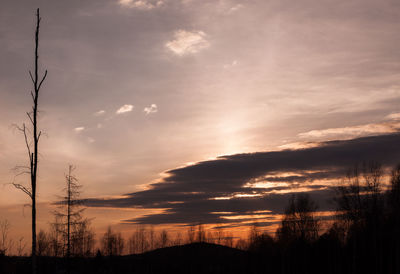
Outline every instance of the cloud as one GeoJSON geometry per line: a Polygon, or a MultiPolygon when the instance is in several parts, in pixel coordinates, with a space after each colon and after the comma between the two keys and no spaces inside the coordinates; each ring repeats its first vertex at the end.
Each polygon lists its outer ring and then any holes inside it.
{"type": "Polygon", "coordinates": [[[230,64],[226,64],[222,67],[224,67],[224,69],[229,69],[227,68],[233,67],[238,65],[238,61],[237,60],[233,60],[230,64]]]}
{"type": "Polygon", "coordinates": [[[81,126],[83,127],[78,127],[74,128],[74,131],[78,133],[83,131],[85,128],[86,127],[81,126]]]}
{"type": "MultiPolygon", "coordinates": [[[[400,131],[400,122],[392,121],[391,122],[375,123],[353,126],[337,128],[331,128],[320,130],[314,130],[298,134],[299,137],[305,139],[325,139],[352,138],[356,137],[374,135],[392,133],[400,131]]],[[[394,115],[390,116],[394,118],[394,115]]]]}
{"type": "Polygon", "coordinates": [[[105,110],[100,110],[96,112],[92,115],[96,116],[100,116],[105,114],[105,110]]]}
{"type": "Polygon", "coordinates": [[[165,46],[174,53],[180,56],[188,54],[193,54],[198,52],[201,50],[209,47],[209,42],[205,39],[206,35],[203,31],[195,31],[177,30],[174,34],[174,39],[166,43],[165,46]]]}
{"type": "Polygon", "coordinates": [[[166,172],[167,176],[156,183],[150,185],[149,189],[132,193],[125,194],[123,198],[109,199],[87,199],[87,206],[133,208],[164,209],[162,213],[146,215],[124,221],[130,223],[152,224],[167,223],[195,223],[201,220],[204,224],[242,222],[243,220],[224,218],[226,211],[233,215],[248,215],[249,221],[254,213],[261,210],[268,210],[271,220],[278,214],[282,213],[292,193],[301,192],[308,192],[312,198],[318,202],[321,211],[334,210],[331,201],[334,192],[331,188],[345,175],[347,170],[358,163],[372,160],[380,162],[386,167],[393,166],[399,162],[398,156],[400,152],[400,133],[359,138],[350,140],[323,142],[317,147],[294,150],[289,150],[230,155],[180,168],[173,169],[166,172]]]}
{"type": "Polygon", "coordinates": [[[151,104],[151,106],[150,107],[146,107],[145,106],[144,111],[146,114],[147,115],[149,114],[158,112],[158,108],[156,104],[151,104]]]}
{"type": "Polygon", "coordinates": [[[400,120],[400,113],[394,113],[387,115],[385,118],[385,119],[390,120],[400,120]]]}
{"type": "Polygon", "coordinates": [[[126,104],[122,106],[116,111],[116,114],[120,114],[128,112],[131,112],[133,110],[134,106],[129,104],[126,104]]]}
{"type": "Polygon", "coordinates": [[[238,4],[230,8],[229,13],[232,13],[238,11],[238,10],[243,8],[244,6],[242,4],[238,4]]]}
{"type": "Polygon", "coordinates": [[[160,7],[164,4],[164,1],[156,0],[158,1],[144,0],[120,0],[119,3],[120,5],[124,7],[133,8],[141,10],[150,10],[155,8],[160,7]]]}

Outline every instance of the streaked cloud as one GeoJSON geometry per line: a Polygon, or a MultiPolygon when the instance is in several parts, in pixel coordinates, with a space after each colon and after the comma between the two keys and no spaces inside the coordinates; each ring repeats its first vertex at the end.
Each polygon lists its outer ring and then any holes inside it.
{"type": "Polygon", "coordinates": [[[105,110],[100,110],[96,112],[92,115],[97,116],[101,116],[105,114],[105,110]]]}
{"type": "Polygon", "coordinates": [[[78,127],[74,128],[74,131],[78,133],[83,131],[84,129],[85,131],[85,127],[81,126],[83,127],[78,127]]]}
{"type": "Polygon", "coordinates": [[[144,112],[146,113],[147,116],[149,114],[158,112],[158,108],[156,104],[151,104],[151,106],[147,107],[144,108],[144,112]]]}
{"type": "Polygon", "coordinates": [[[310,148],[319,146],[320,144],[316,142],[292,142],[294,143],[290,143],[279,146],[280,149],[289,149],[293,150],[300,149],[310,148]]]}
{"type": "Polygon", "coordinates": [[[193,54],[198,52],[210,46],[209,42],[206,39],[206,34],[202,31],[195,31],[177,30],[174,34],[173,40],[169,41],[165,45],[168,49],[177,55],[182,56],[188,54],[193,54]]]}
{"type": "Polygon", "coordinates": [[[385,119],[390,120],[400,120],[400,113],[394,113],[387,115],[385,118],[385,119]]]}
{"type": "Polygon", "coordinates": [[[158,0],[154,1],[148,0],[119,0],[119,4],[124,7],[133,8],[143,10],[149,10],[162,6],[164,3],[164,1],[158,0]]]}
{"type": "Polygon", "coordinates": [[[366,136],[384,134],[398,132],[400,129],[400,122],[392,121],[393,122],[375,123],[361,125],[345,127],[335,128],[331,128],[319,130],[314,130],[298,134],[299,137],[305,139],[332,139],[353,138],[362,136],[366,136]]]}
{"type": "Polygon", "coordinates": [[[131,112],[133,110],[134,106],[129,104],[126,104],[122,106],[116,111],[116,114],[120,114],[128,112],[131,112]]]}

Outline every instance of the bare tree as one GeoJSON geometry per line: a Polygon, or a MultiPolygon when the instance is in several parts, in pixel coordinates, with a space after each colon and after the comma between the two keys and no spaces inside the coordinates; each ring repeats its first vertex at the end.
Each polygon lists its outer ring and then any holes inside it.
{"type": "Polygon", "coordinates": [[[2,220],[0,220],[0,255],[7,255],[8,251],[9,252],[13,245],[13,241],[7,237],[9,236],[10,225],[9,221],[6,219],[2,220]]]}
{"type": "Polygon", "coordinates": [[[151,244],[152,238],[155,243],[154,239],[154,231],[152,228],[149,233],[146,233],[146,231],[144,227],[140,226],[138,226],[134,232],[129,238],[128,241],[128,245],[129,253],[131,254],[135,254],[142,253],[149,249],[154,248],[155,244],[156,243],[151,244]],[[148,241],[147,239],[147,235],[149,235],[150,239],[148,241]]]}
{"type": "Polygon", "coordinates": [[[216,242],[216,238],[214,233],[212,232],[214,231],[209,230],[206,232],[205,241],[207,241],[209,243],[214,243],[216,242]]]}
{"type": "MultiPolygon", "coordinates": [[[[335,198],[337,206],[338,215],[342,224],[345,229],[346,240],[352,247],[353,252],[352,261],[352,270],[356,272],[359,256],[356,251],[362,246],[368,243],[370,251],[375,261],[376,272],[382,265],[381,246],[382,238],[381,229],[382,229],[384,205],[381,182],[383,173],[381,165],[375,162],[365,163],[359,168],[358,164],[352,169],[350,169],[344,181],[337,189],[337,194],[335,198]]],[[[392,186],[396,179],[395,171],[392,175],[392,186]]]]}
{"type": "Polygon", "coordinates": [[[129,254],[135,254],[137,249],[136,248],[136,243],[135,234],[134,234],[130,236],[128,240],[128,250],[129,254]]]}
{"type": "Polygon", "coordinates": [[[95,235],[93,231],[90,226],[90,221],[87,219],[83,219],[85,220],[79,222],[73,226],[72,234],[71,239],[71,254],[78,256],[90,256],[94,253],[95,235]]]}
{"type": "Polygon", "coordinates": [[[260,234],[259,229],[258,231],[258,226],[256,225],[259,225],[255,222],[251,227],[248,235],[248,240],[250,244],[251,246],[251,244],[256,242],[260,234]]]}
{"type": "Polygon", "coordinates": [[[36,14],[35,48],[35,54],[34,73],[28,71],[33,84],[33,91],[31,91],[31,95],[33,103],[32,110],[27,113],[31,126],[32,127],[28,127],[24,124],[20,127],[16,127],[23,133],[29,158],[29,166],[25,167],[17,167],[17,169],[22,169],[23,171],[18,173],[30,173],[30,187],[27,187],[21,184],[13,183],[16,188],[19,189],[29,196],[31,200],[32,218],[32,273],[36,274],[37,270],[36,255],[36,191],[37,185],[39,142],[41,136],[41,132],[38,128],[38,102],[40,89],[47,75],[47,69],[42,77],[39,77],[39,63],[38,61],[39,57],[38,53],[39,45],[39,33],[41,17],[40,16],[39,9],[37,9],[36,14]]]}
{"type": "Polygon", "coordinates": [[[204,227],[202,224],[199,224],[197,227],[196,238],[197,242],[206,242],[206,235],[204,227]]]}
{"type": "Polygon", "coordinates": [[[317,205],[311,200],[307,194],[302,194],[295,196],[294,194],[290,199],[288,207],[286,209],[284,218],[282,220],[281,227],[277,231],[278,238],[285,241],[290,240],[296,239],[309,240],[314,240],[318,237],[319,227],[319,220],[315,218],[314,213],[317,209],[317,205]]]}
{"type": "Polygon", "coordinates": [[[187,233],[187,239],[188,243],[194,243],[195,241],[195,227],[194,225],[190,225],[188,228],[187,233]]]}
{"type": "Polygon", "coordinates": [[[83,218],[82,213],[86,208],[82,208],[82,200],[80,199],[81,187],[77,179],[73,174],[75,168],[73,165],[69,165],[68,172],[65,176],[66,185],[64,189],[66,195],[60,199],[62,200],[55,203],[59,205],[59,207],[54,213],[56,221],[54,224],[55,232],[53,240],[54,248],[58,248],[57,240],[61,238],[64,240],[64,245],[66,249],[64,253],[67,259],[67,272],[70,273],[70,258],[72,255],[79,256],[88,256],[93,252],[94,240],[94,233],[90,228],[90,220],[83,218]]]}
{"type": "Polygon", "coordinates": [[[19,256],[23,256],[26,245],[26,243],[24,241],[24,237],[20,237],[18,241],[17,251],[17,255],[19,256]]]}
{"type": "Polygon", "coordinates": [[[155,249],[155,235],[154,228],[155,227],[151,226],[148,234],[149,238],[148,242],[149,248],[148,246],[149,250],[151,250],[155,249]]]}
{"type": "Polygon", "coordinates": [[[370,219],[380,217],[383,206],[383,201],[381,193],[382,168],[378,163],[372,162],[368,164],[364,163],[360,169],[358,165],[349,170],[344,181],[340,186],[336,188],[337,194],[335,198],[339,215],[346,224],[348,226],[357,226],[362,225],[367,221],[376,221],[370,219]]]}
{"type": "Polygon", "coordinates": [[[63,256],[64,254],[65,233],[65,227],[60,216],[56,216],[54,221],[50,226],[49,240],[50,242],[51,255],[56,257],[63,256]]]}
{"type": "Polygon", "coordinates": [[[175,234],[174,245],[176,245],[178,246],[182,244],[182,236],[180,232],[179,231],[175,234]]]}
{"type": "Polygon", "coordinates": [[[84,208],[81,208],[82,203],[79,199],[81,186],[78,182],[77,178],[72,174],[75,169],[74,165],[69,165],[68,170],[68,174],[65,175],[66,185],[64,190],[66,194],[61,201],[57,202],[59,205],[59,210],[56,210],[54,213],[56,217],[62,220],[62,225],[64,226],[61,230],[65,233],[66,247],[66,255],[68,259],[71,255],[71,243],[72,233],[78,230],[76,227],[80,225],[84,222],[89,222],[83,219],[82,214],[84,208]]]}
{"type": "Polygon", "coordinates": [[[104,235],[103,234],[102,243],[102,252],[107,256],[117,256],[122,254],[125,246],[125,242],[123,238],[122,237],[121,233],[114,233],[111,228],[112,227],[108,227],[108,228],[104,235]]]}
{"type": "Polygon", "coordinates": [[[216,243],[221,245],[223,242],[224,236],[224,232],[222,228],[221,227],[217,227],[216,230],[216,243]]]}
{"type": "Polygon", "coordinates": [[[224,245],[229,247],[233,247],[234,243],[234,238],[231,232],[230,232],[226,234],[224,238],[224,245]]]}
{"type": "MultiPolygon", "coordinates": [[[[389,217],[393,224],[393,231],[396,235],[400,229],[400,213],[399,215],[400,209],[400,165],[392,170],[392,174],[390,184],[388,204],[389,208],[389,217]]],[[[397,258],[394,263],[394,269],[395,271],[400,269],[400,254],[400,238],[398,235],[394,240],[394,258],[397,258]]]]}
{"type": "Polygon", "coordinates": [[[169,241],[169,237],[168,233],[165,229],[160,232],[160,237],[159,241],[160,245],[160,248],[164,248],[168,246],[169,241]]]}
{"type": "MultiPolygon", "coordinates": [[[[152,237],[154,241],[154,231],[150,230],[150,232],[146,231],[146,228],[142,226],[137,226],[136,229],[129,239],[129,245],[130,253],[142,253],[150,249],[151,247],[151,241],[150,243],[147,236],[150,234],[150,241],[152,237]]],[[[155,246],[154,242],[152,246],[155,246]]]]}
{"type": "Polygon", "coordinates": [[[46,234],[44,230],[40,230],[38,235],[37,242],[37,255],[40,256],[48,256],[50,251],[50,243],[48,235],[46,234]]]}

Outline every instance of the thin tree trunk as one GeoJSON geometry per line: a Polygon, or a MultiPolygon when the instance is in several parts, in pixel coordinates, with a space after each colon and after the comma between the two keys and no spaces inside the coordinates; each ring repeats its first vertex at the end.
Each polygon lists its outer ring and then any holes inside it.
{"type": "Polygon", "coordinates": [[[33,125],[34,145],[33,162],[31,172],[31,178],[32,200],[32,273],[36,274],[37,270],[36,247],[36,188],[37,168],[37,164],[38,160],[37,156],[38,152],[38,144],[39,138],[37,130],[37,110],[39,90],[38,87],[38,48],[39,34],[40,20],[39,9],[37,9],[36,18],[37,16],[37,22],[35,36],[35,58],[34,87],[35,91],[33,111],[33,125]]]}
{"type": "Polygon", "coordinates": [[[34,93],[31,94],[34,103],[33,108],[32,117],[28,115],[30,117],[33,127],[33,139],[34,151],[30,155],[31,186],[32,212],[32,273],[35,274],[37,273],[36,238],[36,188],[37,184],[38,162],[38,146],[41,133],[38,129],[38,122],[37,118],[38,110],[38,105],[39,91],[41,86],[47,75],[47,69],[43,77],[40,81],[38,75],[38,62],[39,54],[38,56],[39,41],[40,15],[38,7],[36,14],[37,24],[36,23],[35,42],[35,63],[34,78],[30,72],[30,75],[34,85],[34,93]]]}
{"type": "Polygon", "coordinates": [[[71,206],[71,178],[72,166],[69,166],[68,180],[67,181],[68,186],[67,193],[67,273],[69,274],[70,272],[70,228],[71,206]]]}

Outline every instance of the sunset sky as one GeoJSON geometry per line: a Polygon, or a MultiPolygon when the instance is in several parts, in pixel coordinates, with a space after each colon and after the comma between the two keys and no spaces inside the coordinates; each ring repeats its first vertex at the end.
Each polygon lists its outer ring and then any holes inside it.
{"type": "MultiPolygon", "coordinates": [[[[40,127],[47,134],[40,144],[38,200],[39,206],[38,225],[45,229],[52,218],[50,205],[62,193],[65,173],[70,163],[77,167],[75,174],[83,186],[82,197],[89,198],[87,214],[99,232],[109,224],[127,232],[137,224],[179,226],[198,222],[233,228],[252,223],[256,219],[265,226],[274,224],[286,205],[291,193],[307,191],[317,201],[322,212],[332,209],[332,190],[348,168],[363,161],[376,160],[389,167],[400,162],[400,2],[396,0],[247,0],[111,0],[29,1],[1,0],[0,16],[0,218],[7,218],[14,228],[13,234],[29,236],[30,217],[27,196],[9,184],[14,180],[13,166],[28,164],[23,136],[11,126],[28,121],[25,113],[31,109],[29,69],[33,66],[35,11],[39,6],[42,17],[40,39],[40,65],[49,72],[40,95],[40,127]]],[[[15,182],[28,183],[28,178],[18,177],[15,182]]]]}

